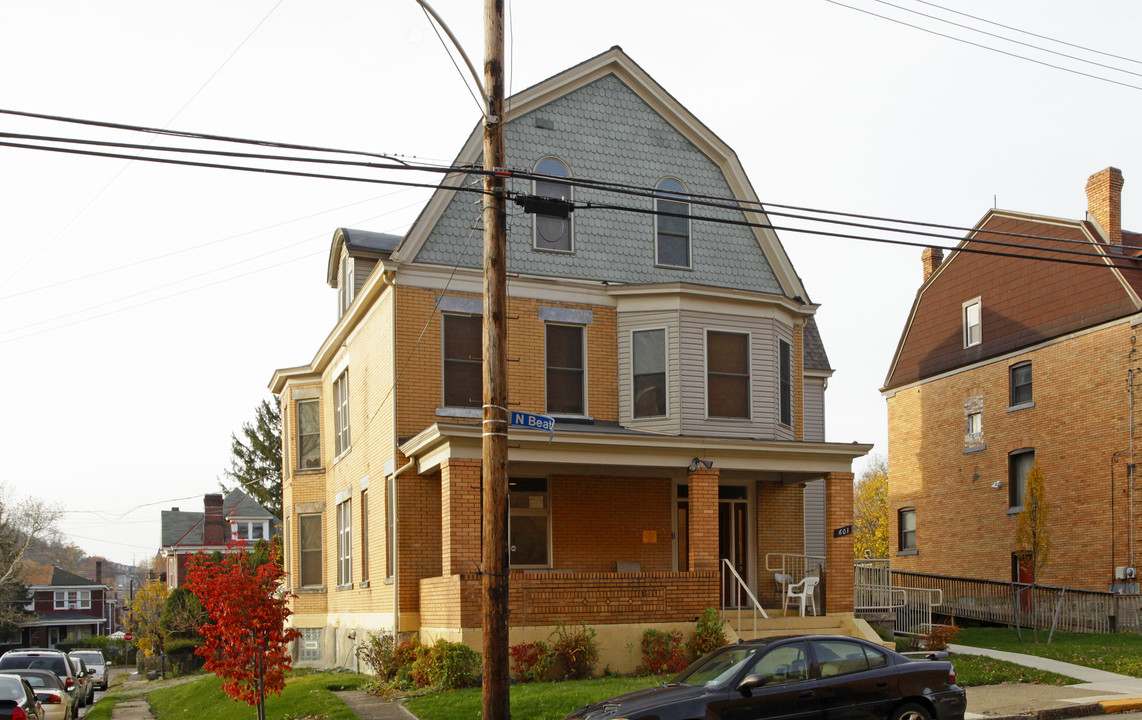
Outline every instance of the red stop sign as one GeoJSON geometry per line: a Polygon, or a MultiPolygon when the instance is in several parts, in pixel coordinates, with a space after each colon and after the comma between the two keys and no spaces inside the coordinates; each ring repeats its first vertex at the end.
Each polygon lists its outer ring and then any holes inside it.
{"type": "Polygon", "coordinates": [[[133,640],[133,634],[131,633],[127,633],[124,635],[124,639],[129,642],[129,641],[133,640]]]}

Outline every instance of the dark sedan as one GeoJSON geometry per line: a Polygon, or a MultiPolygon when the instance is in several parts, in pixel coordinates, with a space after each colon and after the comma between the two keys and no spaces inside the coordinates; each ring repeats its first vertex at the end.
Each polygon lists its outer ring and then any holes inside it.
{"type": "Polygon", "coordinates": [[[758,639],[720,648],[699,659],[669,683],[586,706],[568,715],[565,720],[688,720],[692,718],[720,718],[738,720],[963,720],[966,706],[965,690],[957,686],[954,668],[947,660],[907,657],[870,642],[845,636],[799,636],[758,639]]]}

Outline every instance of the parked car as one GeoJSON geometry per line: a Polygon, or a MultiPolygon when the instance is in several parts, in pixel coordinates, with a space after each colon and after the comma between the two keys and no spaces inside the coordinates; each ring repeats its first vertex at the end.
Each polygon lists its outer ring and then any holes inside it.
{"type": "Polygon", "coordinates": [[[69,656],[74,659],[78,658],[83,660],[87,666],[88,670],[93,671],[95,684],[99,690],[104,691],[108,690],[108,681],[109,679],[107,669],[108,664],[102,652],[98,650],[88,649],[80,649],[69,652],[69,656]]]}
{"type": "Polygon", "coordinates": [[[67,720],[77,715],[77,707],[74,698],[65,689],[57,676],[51,671],[41,670],[13,669],[4,672],[4,674],[22,677],[28,681],[41,705],[44,712],[44,720],[67,720]]]}
{"type": "Polygon", "coordinates": [[[907,657],[868,641],[844,636],[809,636],[765,638],[726,646],[703,656],[671,681],[659,687],[624,695],[585,706],[566,716],[566,720],[604,720],[612,718],[674,720],[693,718],[748,718],[760,720],[808,720],[820,717],[857,718],[883,718],[887,720],[963,720],[966,706],[965,690],[956,685],[954,665],[931,654],[923,658],[907,657]]]}
{"type": "Polygon", "coordinates": [[[16,676],[0,674],[0,719],[9,720],[44,720],[43,711],[34,691],[25,679],[16,676]]]}
{"type": "Polygon", "coordinates": [[[94,673],[87,668],[86,663],[81,659],[70,657],[68,658],[75,668],[76,674],[77,689],[76,694],[79,699],[79,706],[83,708],[94,701],[95,684],[94,673]]]}
{"type": "Polygon", "coordinates": [[[0,656],[0,673],[12,669],[39,669],[48,670],[57,675],[66,690],[74,700],[72,717],[77,718],[80,696],[80,686],[75,667],[66,654],[59,650],[34,648],[28,649],[11,650],[0,656]]]}

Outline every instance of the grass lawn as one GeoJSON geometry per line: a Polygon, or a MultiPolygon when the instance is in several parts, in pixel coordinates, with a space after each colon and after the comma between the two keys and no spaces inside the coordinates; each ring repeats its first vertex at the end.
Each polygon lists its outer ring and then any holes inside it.
{"type": "Polygon", "coordinates": [[[1009,683],[1030,683],[1054,685],[1064,685],[1077,684],[1078,680],[1054,673],[1035,669],[984,656],[955,655],[951,658],[957,673],[957,684],[964,687],[1009,683]]]}
{"type": "MultiPolygon", "coordinates": [[[[357,688],[364,680],[366,676],[346,673],[305,673],[297,672],[287,677],[285,689],[281,696],[269,696],[266,701],[266,720],[282,720],[312,716],[329,720],[358,720],[356,716],[332,691],[357,688]]],[[[222,693],[220,680],[213,675],[206,675],[191,682],[155,690],[147,695],[153,713],[158,720],[197,718],[210,718],[214,720],[248,720],[256,715],[256,711],[244,703],[233,701],[222,693]]]]}
{"type": "Polygon", "coordinates": [[[1032,655],[1064,661],[1126,675],[1142,678],[1142,635],[1132,633],[1106,634],[1055,633],[1051,644],[1046,644],[1047,631],[1039,630],[1039,645],[1034,644],[1032,632],[1027,629],[1022,629],[1023,643],[1019,643],[1016,632],[1013,628],[962,628],[955,640],[956,644],[995,649],[1032,655]]]}
{"type": "MultiPolygon", "coordinates": [[[[560,720],[568,713],[586,704],[629,692],[655,686],[670,679],[666,676],[656,677],[610,677],[579,681],[575,681],[513,684],[510,690],[510,709],[513,720],[560,720]]],[[[404,706],[421,720],[478,720],[483,705],[480,687],[433,694],[405,701],[404,706]]]]}

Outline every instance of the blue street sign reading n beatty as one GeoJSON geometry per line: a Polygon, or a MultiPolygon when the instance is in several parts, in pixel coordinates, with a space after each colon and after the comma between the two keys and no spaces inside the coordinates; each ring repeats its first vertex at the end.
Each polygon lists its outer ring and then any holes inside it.
{"type": "Polygon", "coordinates": [[[549,443],[553,438],[555,419],[549,416],[535,414],[516,411],[511,411],[511,425],[515,426],[528,427],[543,430],[549,432],[549,443]]]}

